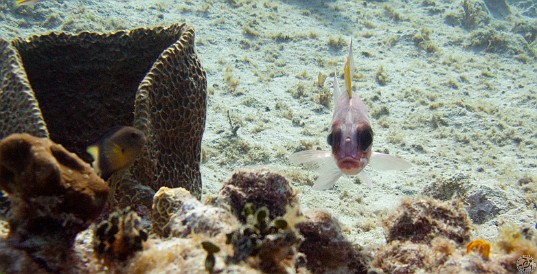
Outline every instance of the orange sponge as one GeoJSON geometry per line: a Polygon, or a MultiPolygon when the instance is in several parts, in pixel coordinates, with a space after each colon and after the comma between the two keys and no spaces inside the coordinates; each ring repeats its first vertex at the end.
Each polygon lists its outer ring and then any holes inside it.
{"type": "Polygon", "coordinates": [[[477,239],[467,244],[467,251],[468,253],[473,252],[479,253],[483,258],[488,259],[489,259],[490,254],[491,244],[485,240],[477,239]]]}

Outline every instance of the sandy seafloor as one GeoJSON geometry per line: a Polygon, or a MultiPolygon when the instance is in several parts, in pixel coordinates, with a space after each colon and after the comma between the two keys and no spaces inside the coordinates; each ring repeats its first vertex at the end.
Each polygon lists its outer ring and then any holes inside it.
{"type": "MultiPolygon", "coordinates": [[[[502,225],[512,223],[527,227],[536,227],[536,184],[523,187],[517,182],[524,177],[537,179],[537,40],[537,3],[533,1],[508,1],[512,14],[503,18],[481,13],[474,26],[464,23],[462,0],[373,1],[300,1],[180,0],[93,1],[85,0],[43,1],[32,7],[19,7],[12,1],[0,0],[0,36],[5,39],[57,31],[75,32],[88,31],[104,32],[185,22],[196,28],[197,51],[208,76],[209,96],[202,171],[204,196],[216,193],[235,170],[243,168],[267,168],[283,173],[299,193],[303,209],[323,209],[335,215],[344,226],[349,239],[360,245],[373,246],[384,243],[383,218],[393,211],[404,197],[420,196],[425,188],[433,183],[457,180],[468,190],[457,192],[471,209],[467,198],[476,193],[491,206],[482,224],[475,224],[475,235],[493,241],[502,225]],[[365,170],[372,183],[368,185],[354,177],[342,177],[335,187],[327,191],[309,190],[317,175],[314,169],[291,166],[287,157],[293,152],[310,148],[328,149],[326,138],[332,114],[332,103],[327,107],[320,104],[319,95],[331,91],[333,71],[341,72],[349,41],[352,37],[357,71],[354,77],[355,92],[361,96],[369,108],[375,136],[374,149],[397,155],[413,163],[413,167],[405,171],[379,172],[369,169],[365,170]],[[330,75],[322,88],[314,85],[319,73],[330,75]],[[236,136],[232,136],[228,113],[234,124],[240,126],[236,136]],[[385,83],[377,79],[382,66],[384,70],[385,83]]],[[[470,1],[477,5],[483,1],[470,1]]]]}

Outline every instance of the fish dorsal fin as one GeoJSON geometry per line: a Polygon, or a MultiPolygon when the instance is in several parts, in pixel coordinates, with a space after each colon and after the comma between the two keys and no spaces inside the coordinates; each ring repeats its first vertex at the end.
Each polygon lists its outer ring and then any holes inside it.
{"type": "Polygon", "coordinates": [[[344,72],[345,88],[348,94],[349,98],[352,98],[352,78],[354,71],[354,64],[352,52],[352,38],[350,44],[349,49],[349,53],[346,60],[344,67],[344,72]]]}
{"type": "Polygon", "coordinates": [[[333,85],[333,99],[334,107],[336,106],[340,96],[341,96],[341,92],[337,78],[337,70],[334,74],[333,85]]]}

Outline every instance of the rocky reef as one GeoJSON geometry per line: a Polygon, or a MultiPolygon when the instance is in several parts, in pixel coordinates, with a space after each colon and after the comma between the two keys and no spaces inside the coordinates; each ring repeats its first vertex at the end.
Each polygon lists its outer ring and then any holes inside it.
{"type": "Polygon", "coordinates": [[[108,189],[105,184],[88,165],[71,153],[65,151],[71,158],[52,152],[46,157],[61,157],[53,163],[38,160],[45,153],[37,153],[45,143],[48,151],[57,151],[56,145],[49,140],[25,135],[15,135],[4,140],[0,146],[2,185],[13,205],[9,217],[9,233],[0,242],[0,253],[3,258],[10,258],[0,265],[1,271],[51,273],[69,270],[75,273],[109,272],[122,273],[171,272],[194,273],[212,272],[271,273],[320,273],[336,269],[365,272],[368,258],[342,236],[338,222],[325,212],[304,214],[299,209],[299,201],[289,182],[282,175],[265,170],[257,171],[239,171],[225,183],[218,197],[202,203],[184,189],[173,189],[164,187],[155,195],[153,207],[153,220],[142,220],[135,212],[128,208],[116,211],[107,218],[83,231],[92,222],[97,223],[96,218],[105,203],[108,189]],[[103,188],[84,188],[72,194],[69,187],[58,188],[54,184],[62,185],[66,178],[78,178],[80,182],[68,181],[70,186],[82,185],[89,180],[96,179],[94,183],[103,188]],[[56,191],[35,194],[35,189],[20,188],[28,178],[50,182],[45,186],[41,185],[41,189],[50,187],[56,191]],[[76,196],[80,206],[64,207],[70,196],[76,196]],[[43,202],[57,201],[51,208],[43,208],[43,202]],[[92,200],[84,200],[82,194],[92,194],[97,193],[92,200]],[[147,230],[144,222],[152,222],[152,230],[147,230]],[[48,167],[55,172],[38,172],[48,167]],[[97,203],[95,208],[89,206],[92,202],[97,203]],[[262,196],[266,199],[251,199],[262,196]],[[46,177],[35,177],[39,173],[46,177]],[[82,168],[76,169],[76,162],[82,168]],[[46,219],[47,227],[42,224],[46,219]]]}
{"type": "Polygon", "coordinates": [[[495,244],[479,239],[471,240],[472,224],[465,209],[458,200],[443,201],[427,198],[405,199],[400,207],[384,220],[387,245],[366,249],[347,240],[339,222],[327,212],[317,210],[301,212],[299,197],[284,176],[267,170],[249,171],[238,171],[224,184],[218,194],[201,202],[185,189],[163,187],[154,195],[151,218],[140,216],[130,208],[119,209],[106,217],[98,218],[108,195],[108,188],[86,163],[49,140],[18,133],[5,139],[0,144],[0,182],[13,206],[7,216],[9,225],[6,234],[0,234],[0,253],[1,259],[0,270],[8,273],[21,272],[54,273],[68,271],[72,273],[303,273],[413,273],[417,272],[440,273],[507,273],[516,271],[516,262],[522,255],[537,256],[537,238],[532,230],[515,227],[505,227],[495,244]]]}

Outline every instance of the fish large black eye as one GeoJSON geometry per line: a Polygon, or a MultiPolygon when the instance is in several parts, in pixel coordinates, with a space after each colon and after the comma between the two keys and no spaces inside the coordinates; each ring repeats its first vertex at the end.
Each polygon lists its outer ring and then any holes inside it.
{"type": "Polygon", "coordinates": [[[331,146],[333,146],[333,135],[331,132],[327,137],[327,143],[331,146]]]}
{"type": "Polygon", "coordinates": [[[359,145],[361,150],[364,151],[368,149],[371,145],[373,141],[373,133],[371,129],[365,129],[367,130],[360,131],[357,133],[359,138],[359,145]]]}

